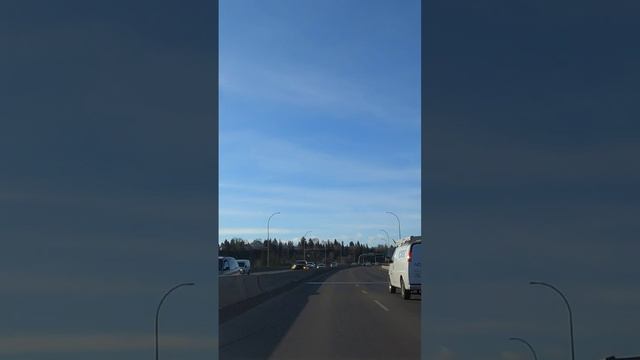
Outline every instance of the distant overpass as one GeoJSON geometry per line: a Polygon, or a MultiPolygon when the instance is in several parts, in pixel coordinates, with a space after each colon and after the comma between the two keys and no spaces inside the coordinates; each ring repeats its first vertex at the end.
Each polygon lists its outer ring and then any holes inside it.
{"type": "Polygon", "coordinates": [[[369,261],[367,262],[378,263],[384,263],[387,256],[383,253],[364,253],[366,254],[361,254],[358,258],[358,262],[359,264],[369,261]]]}

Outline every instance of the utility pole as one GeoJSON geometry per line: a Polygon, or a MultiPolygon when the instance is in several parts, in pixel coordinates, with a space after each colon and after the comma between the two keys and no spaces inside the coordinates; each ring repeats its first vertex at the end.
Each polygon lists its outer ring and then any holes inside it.
{"type": "Polygon", "coordinates": [[[324,262],[326,266],[327,260],[327,255],[328,239],[325,245],[325,249],[324,249],[325,251],[324,262]]]}
{"type": "Polygon", "coordinates": [[[300,241],[300,242],[303,247],[303,260],[307,261],[306,260],[306,236],[312,231],[307,231],[303,236],[300,241]],[[304,243],[303,241],[304,239],[304,243]]]}
{"type": "Polygon", "coordinates": [[[271,244],[269,232],[269,226],[271,218],[275,215],[280,214],[280,212],[275,212],[268,218],[267,225],[267,240],[268,244],[267,249],[267,267],[270,267],[269,256],[271,244]]]}

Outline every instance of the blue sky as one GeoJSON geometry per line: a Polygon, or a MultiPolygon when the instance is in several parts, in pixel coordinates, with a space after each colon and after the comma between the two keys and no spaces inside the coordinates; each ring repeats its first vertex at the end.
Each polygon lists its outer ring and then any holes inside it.
{"type": "Polygon", "coordinates": [[[239,237],[246,239],[266,238],[266,222],[271,213],[281,211],[271,221],[271,236],[284,240],[297,239],[310,229],[312,237],[359,241],[375,245],[382,243],[386,237],[379,229],[386,229],[393,238],[397,238],[397,220],[384,211],[394,211],[400,218],[403,237],[420,233],[420,1],[404,1],[392,5],[387,1],[368,1],[366,7],[359,1],[224,1],[220,3],[219,88],[220,109],[219,114],[219,203],[220,239],[239,237]]]}

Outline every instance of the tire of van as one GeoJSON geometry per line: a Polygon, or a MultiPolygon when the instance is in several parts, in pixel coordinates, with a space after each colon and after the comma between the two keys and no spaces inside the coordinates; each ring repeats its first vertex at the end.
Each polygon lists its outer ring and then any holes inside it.
{"type": "Polygon", "coordinates": [[[388,289],[389,287],[389,293],[394,294],[396,293],[396,289],[389,281],[388,289]]]}
{"type": "Polygon", "coordinates": [[[411,295],[411,292],[405,288],[405,285],[403,280],[402,278],[400,279],[401,283],[401,292],[403,299],[407,300],[410,299],[411,295]]]}

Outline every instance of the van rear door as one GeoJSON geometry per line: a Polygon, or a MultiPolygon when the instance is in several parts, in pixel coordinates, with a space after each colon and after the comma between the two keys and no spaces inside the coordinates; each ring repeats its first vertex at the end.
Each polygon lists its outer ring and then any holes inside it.
{"type": "Polygon", "coordinates": [[[422,257],[421,252],[422,245],[420,241],[420,243],[415,243],[411,245],[411,260],[409,263],[409,276],[410,286],[417,285],[421,285],[422,281],[421,280],[421,261],[422,257]]]}

